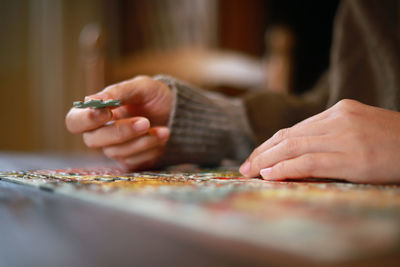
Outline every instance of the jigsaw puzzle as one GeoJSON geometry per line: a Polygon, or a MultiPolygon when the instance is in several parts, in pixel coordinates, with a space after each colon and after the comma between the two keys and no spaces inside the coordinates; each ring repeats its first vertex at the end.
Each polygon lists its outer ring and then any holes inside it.
{"type": "Polygon", "coordinates": [[[110,206],[221,237],[249,242],[256,245],[280,250],[315,259],[332,260],[345,260],[382,253],[398,248],[400,241],[400,187],[388,185],[382,186],[355,184],[333,181],[314,180],[275,182],[244,178],[237,172],[226,169],[185,171],[179,170],[125,173],[116,168],[98,168],[96,169],[70,169],[4,172],[0,174],[0,179],[18,183],[26,184],[57,193],[110,206]]]}

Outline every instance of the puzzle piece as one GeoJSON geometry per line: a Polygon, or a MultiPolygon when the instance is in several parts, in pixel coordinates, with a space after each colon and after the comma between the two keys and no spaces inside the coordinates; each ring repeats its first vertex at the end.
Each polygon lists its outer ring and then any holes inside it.
{"type": "Polygon", "coordinates": [[[77,108],[86,108],[90,107],[95,109],[99,109],[109,107],[117,107],[121,105],[121,100],[104,100],[106,101],[93,99],[84,102],[82,101],[77,101],[73,102],[73,106],[77,108]]]}

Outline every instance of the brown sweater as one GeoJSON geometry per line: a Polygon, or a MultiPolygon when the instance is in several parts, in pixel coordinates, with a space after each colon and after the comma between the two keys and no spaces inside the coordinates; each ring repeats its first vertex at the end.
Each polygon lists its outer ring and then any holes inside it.
{"type": "Polygon", "coordinates": [[[367,104],[395,110],[400,110],[400,20],[399,16],[400,6],[399,1],[391,0],[346,0],[341,3],[335,21],[330,68],[308,94],[301,96],[285,95],[267,92],[250,93],[243,98],[230,98],[201,90],[168,76],[159,76],[155,78],[166,83],[175,94],[175,102],[169,125],[172,133],[160,165],[183,163],[196,163],[210,165],[218,165],[222,159],[228,158],[241,161],[247,157],[254,147],[269,137],[278,130],[292,125],[331,106],[341,99],[346,98],[355,99],[367,104]]]}

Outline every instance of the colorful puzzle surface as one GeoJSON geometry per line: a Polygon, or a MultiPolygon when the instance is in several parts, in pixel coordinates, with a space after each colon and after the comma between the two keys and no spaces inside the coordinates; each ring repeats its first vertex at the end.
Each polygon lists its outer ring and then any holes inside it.
{"type": "Polygon", "coordinates": [[[227,170],[146,172],[124,173],[120,170],[111,168],[93,169],[40,170],[36,171],[0,173],[0,179],[35,186],[40,188],[126,210],[139,214],[224,238],[239,240],[318,260],[348,260],[366,256],[377,255],[399,249],[400,239],[400,186],[384,186],[362,185],[338,182],[317,181],[285,182],[271,182],[258,179],[249,179],[241,177],[237,172],[227,170]]]}

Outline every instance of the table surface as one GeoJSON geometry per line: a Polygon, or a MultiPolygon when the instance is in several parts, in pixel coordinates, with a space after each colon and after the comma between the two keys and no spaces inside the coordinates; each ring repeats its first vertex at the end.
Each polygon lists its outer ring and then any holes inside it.
{"type": "MultiPolygon", "coordinates": [[[[0,266],[93,266],[130,265],[134,264],[142,266],[224,266],[263,265],[267,264],[278,265],[335,265],[328,262],[314,262],[307,259],[259,247],[239,241],[225,240],[223,238],[194,231],[174,225],[119,210],[22,185],[0,181],[0,266]]],[[[49,155],[35,155],[12,153],[0,153],[0,170],[25,169],[56,168],[102,165],[111,163],[100,157],[49,155]]],[[[343,262],[343,264],[354,266],[376,265],[395,266],[400,259],[400,251],[388,251],[387,255],[351,262],[343,262]]]]}

